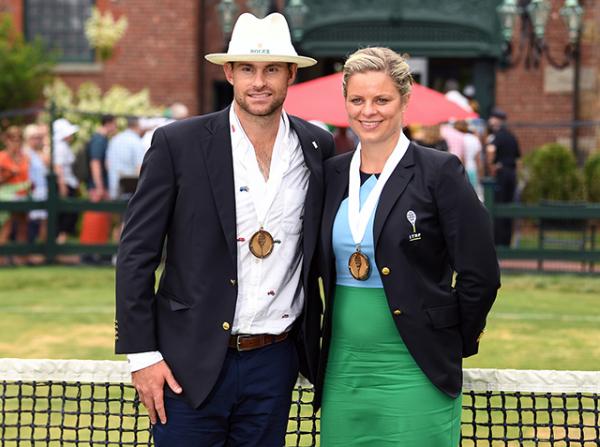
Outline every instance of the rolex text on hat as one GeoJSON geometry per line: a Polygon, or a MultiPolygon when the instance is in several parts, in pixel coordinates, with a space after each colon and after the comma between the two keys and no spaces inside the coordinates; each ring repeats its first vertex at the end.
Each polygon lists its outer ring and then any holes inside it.
{"type": "Polygon", "coordinates": [[[284,16],[278,13],[273,13],[264,18],[260,19],[249,13],[243,13],[238,19],[233,30],[227,53],[214,53],[204,56],[208,61],[220,65],[230,62],[285,62],[297,64],[299,68],[315,65],[317,61],[312,58],[298,55],[292,44],[289,27],[284,16]]]}

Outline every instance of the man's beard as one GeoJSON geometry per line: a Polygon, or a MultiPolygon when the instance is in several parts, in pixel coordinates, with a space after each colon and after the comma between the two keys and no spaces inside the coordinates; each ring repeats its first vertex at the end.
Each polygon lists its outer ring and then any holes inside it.
{"type": "Polygon", "coordinates": [[[251,107],[246,100],[246,97],[243,95],[239,95],[236,99],[237,103],[242,110],[251,115],[259,117],[265,117],[270,116],[277,112],[284,102],[286,96],[274,98],[272,102],[268,104],[266,108],[261,107],[260,110],[256,110],[251,107]]]}

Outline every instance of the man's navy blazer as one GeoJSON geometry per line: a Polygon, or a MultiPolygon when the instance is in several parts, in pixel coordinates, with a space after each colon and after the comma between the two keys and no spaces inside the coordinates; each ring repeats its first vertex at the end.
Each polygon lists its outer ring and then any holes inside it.
{"type": "MultiPolygon", "coordinates": [[[[461,162],[453,155],[411,143],[406,152],[384,187],[376,209],[373,227],[376,266],[379,270],[389,307],[390,315],[409,351],[433,384],[450,396],[457,396],[462,390],[462,358],[475,354],[478,349],[478,341],[500,284],[499,271],[489,216],[468,181],[461,162]],[[414,228],[406,214],[412,210],[417,219],[414,228]]],[[[335,304],[335,260],[332,248],[332,227],[340,204],[348,194],[348,173],[353,152],[331,158],[325,164],[326,190],[320,241],[321,262],[325,293],[325,310],[322,354],[316,386],[315,407],[319,406],[331,337],[332,309],[335,304]]]]}
{"type": "MultiPolygon", "coordinates": [[[[237,280],[237,253],[234,179],[228,108],[220,112],[176,122],[156,130],[151,147],[145,156],[136,192],[129,202],[118,255],[116,282],[116,353],[160,351],[183,390],[183,397],[196,408],[204,401],[216,382],[226,354],[234,316],[238,289],[237,280]],[[155,293],[155,271],[160,264],[165,236],[167,240],[165,266],[155,293]]],[[[302,247],[304,253],[302,279],[305,296],[305,307],[292,333],[298,345],[301,373],[313,382],[316,375],[322,307],[318,289],[317,270],[314,263],[323,199],[323,160],[333,155],[333,139],[329,133],[291,115],[290,122],[298,136],[310,174],[305,204],[302,247]]]]}

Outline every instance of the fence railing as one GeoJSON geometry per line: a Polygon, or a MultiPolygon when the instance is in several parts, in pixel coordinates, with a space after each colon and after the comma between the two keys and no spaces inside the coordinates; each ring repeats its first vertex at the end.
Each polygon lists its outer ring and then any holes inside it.
{"type": "Polygon", "coordinates": [[[484,182],[485,204],[493,218],[507,218],[513,220],[514,229],[513,240],[511,246],[496,246],[500,260],[516,260],[535,261],[533,268],[540,270],[544,269],[544,261],[562,261],[568,263],[579,263],[579,268],[575,269],[565,264],[558,270],[575,270],[579,272],[594,272],[595,263],[600,263],[600,238],[597,230],[600,223],[600,204],[575,202],[551,202],[534,205],[518,203],[494,203],[494,181],[487,178],[484,182]]]}

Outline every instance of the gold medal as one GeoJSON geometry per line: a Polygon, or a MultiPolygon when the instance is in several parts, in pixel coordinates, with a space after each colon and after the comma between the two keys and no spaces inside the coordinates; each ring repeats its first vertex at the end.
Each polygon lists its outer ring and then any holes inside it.
{"type": "Polygon", "coordinates": [[[358,250],[352,254],[349,259],[348,266],[351,276],[357,280],[363,281],[367,280],[370,274],[370,263],[369,259],[365,254],[358,250]]]}
{"type": "Polygon", "coordinates": [[[261,229],[254,233],[251,238],[249,242],[249,248],[251,253],[256,257],[261,259],[269,256],[273,250],[274,244],[274,240],[271,234],[261,228],[261,229]]]}

